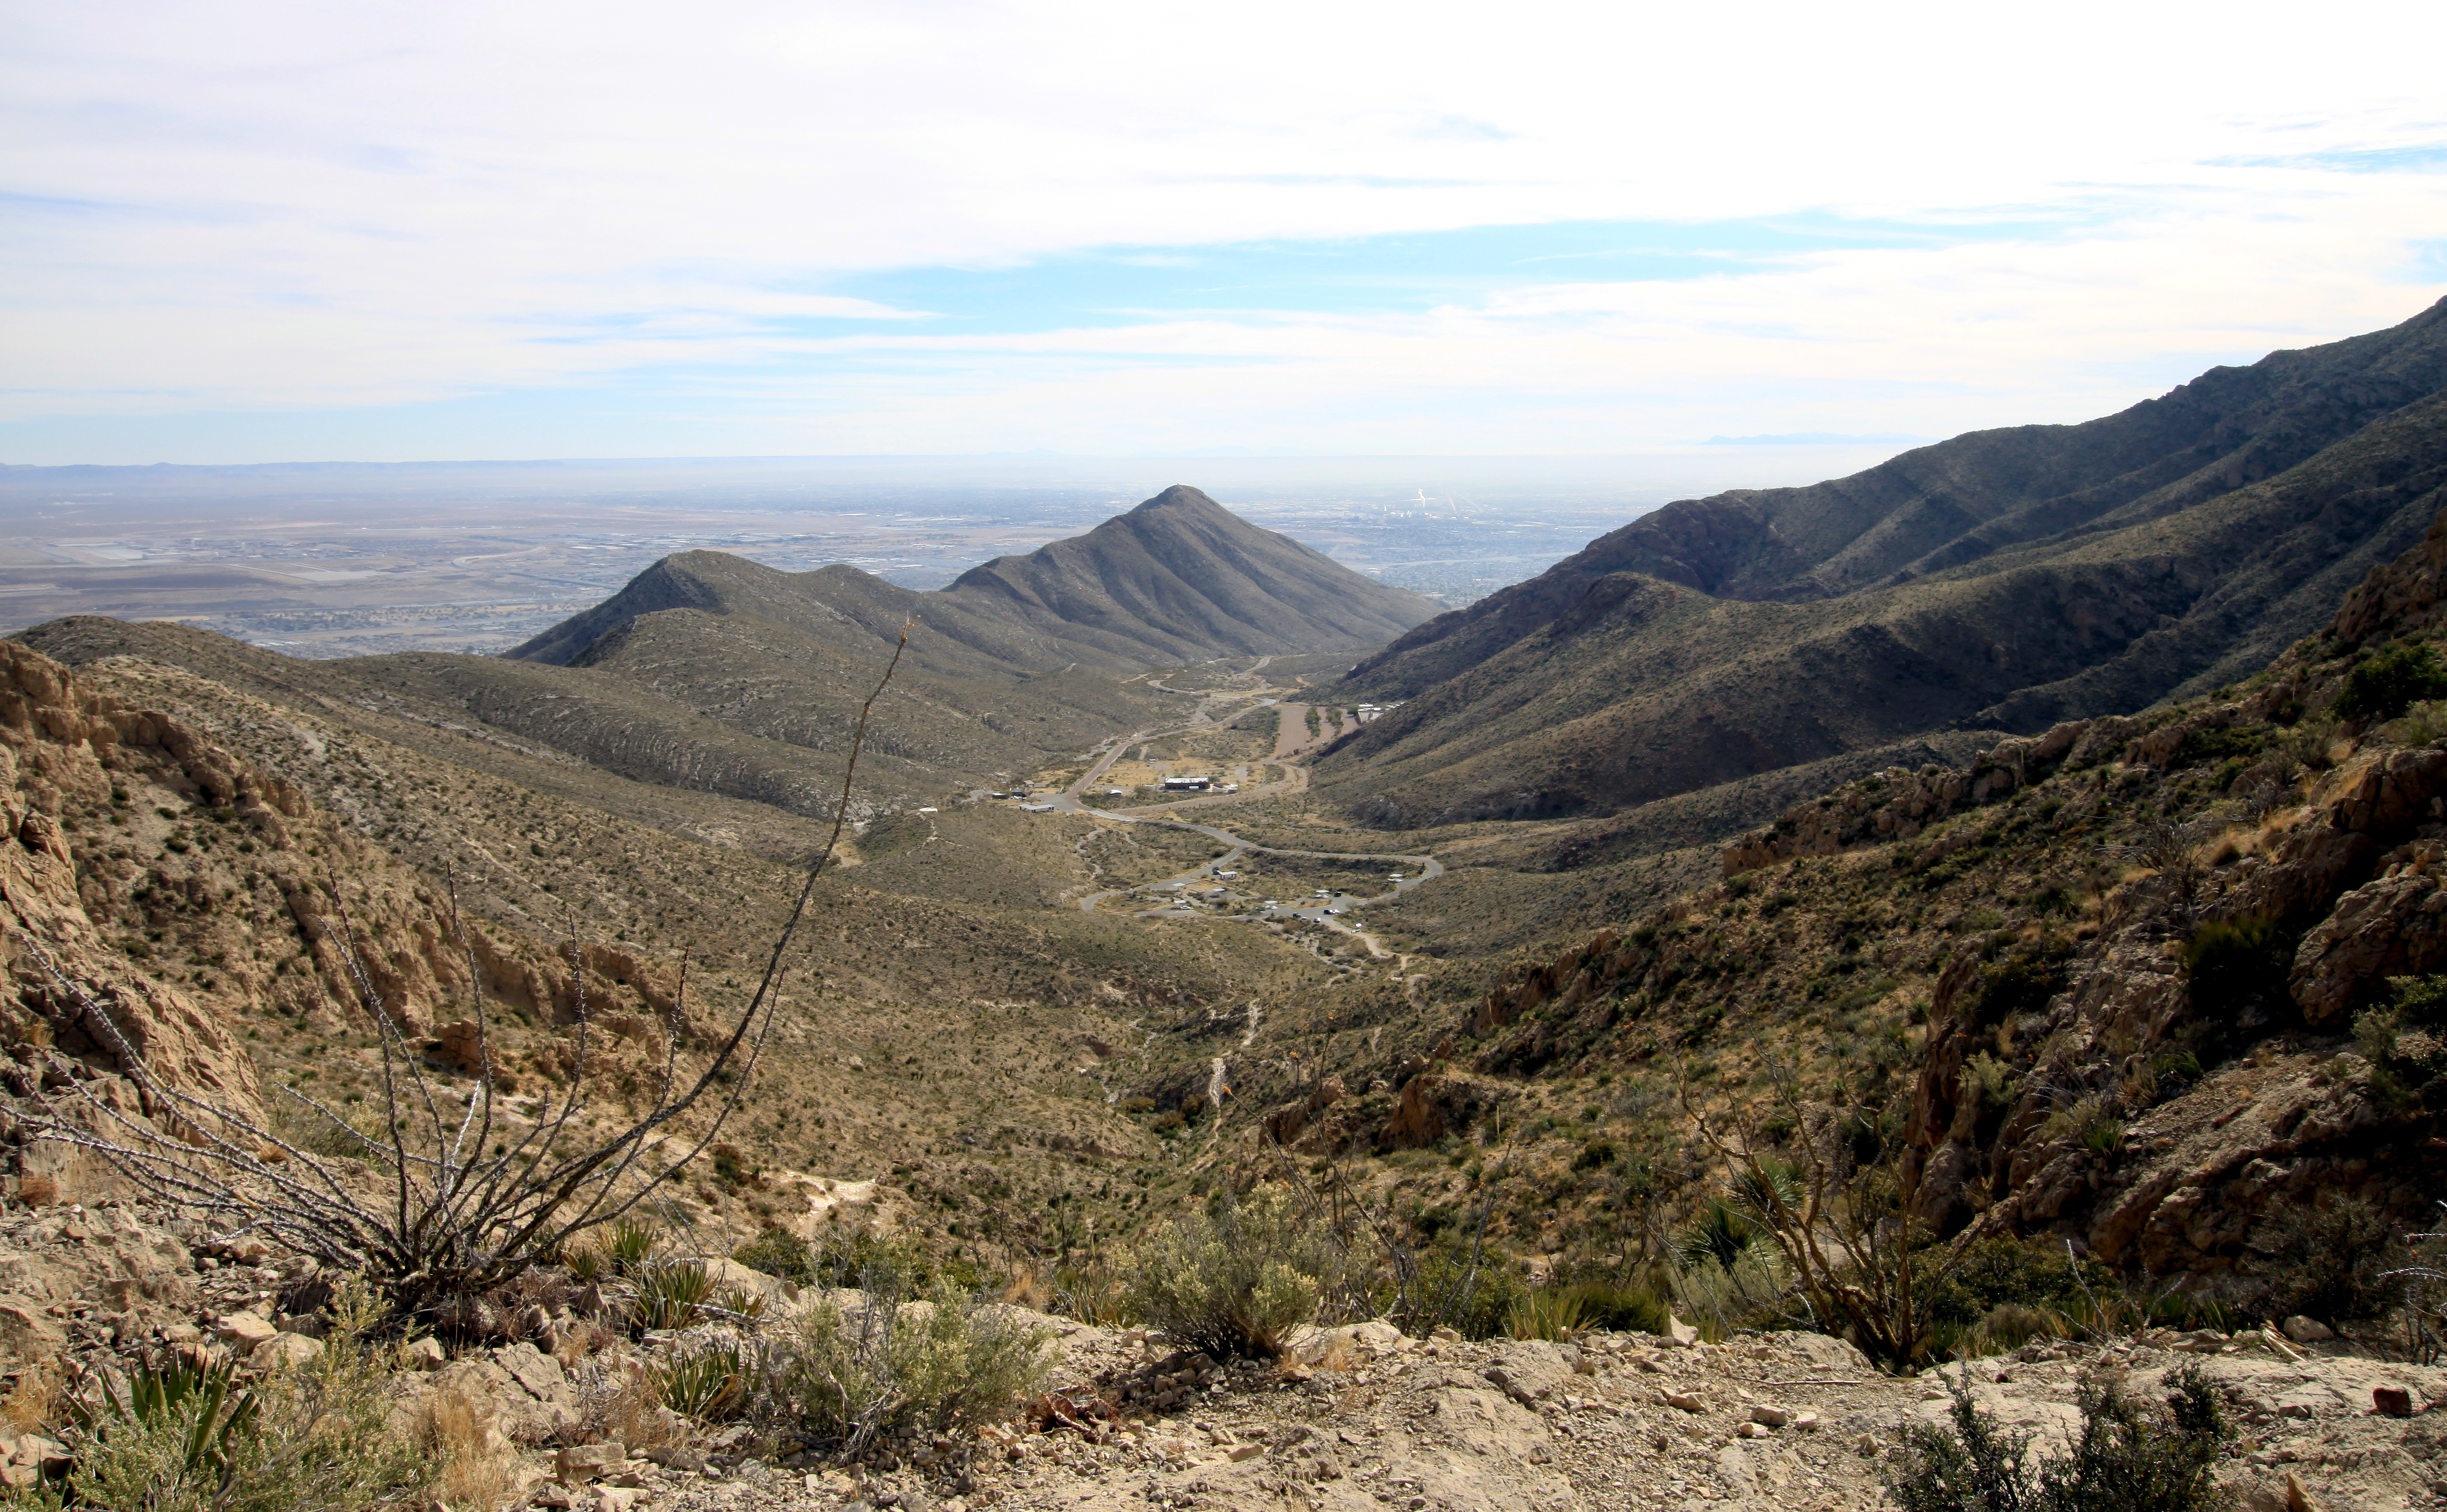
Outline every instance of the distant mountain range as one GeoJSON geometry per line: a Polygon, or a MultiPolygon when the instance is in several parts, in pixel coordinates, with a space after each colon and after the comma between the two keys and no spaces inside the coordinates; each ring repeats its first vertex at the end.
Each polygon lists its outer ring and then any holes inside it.
{"type": "Polygon", "coordinates": [[[2128,710],[2248,674],[2326,619],[2352,584],[2417,541],[2447,495],[2447,301],[2391,330],[2209,372],[2163,396],[2092,423],[1982,431],[1907,452],[1866,472],[1808,487],[1736,491],[1674,503],[1599,539],[1540,576],[1420,625],[1354,669],[1337,693],[1408,704],[1337,744],[1318,765],[1318,790],[1386,825],[1614,814],[1784,768],[1840,760],[1941,730],[2030,731],[2067,718],[2128,710]]]}
{"type": "Polygon", "coordinates": [[[616,595],[506,653],[515,660],[610,666],[619,658],[619,638],[645,617],[673,611],[759,619],[839,651],[870,653],[890,644],[913,616],[928,628],[910,652],[916,663],[955,676],[1004,676],[1081,667],[1118,669],[1178,664],[1219,656],[1375,649],[1439,611],[1434,600],[1375,581],[1280,534],[1248,523],[1194,487],[1176,485],[1081,536],[975,567],[943,589],[920,594],[843,564],[792,575],[721,553],[699,551],[667,557],[616,595]]]}
{"type": "MultiPolygon", "coordinates": [[[[378,720],[383,737],[466,760],[470,741],[545,761],[521,766],[518,779],[618,813],[685,815],[691,793],[763,804],[807,816],[828,809],[856,714],[905,623],[916,622],[906,657],[876,721],[861,779],[870,807],[1024,775],[1141,722],[1164,697],[1112,674],[1225,656],[1371,650],[1437,612],[1433,600],[1376,582],[1283,537],[1245,522],[1193,487],[1175,486],[1081,536],[977,567],[941,591],[919,593],[844,565],[793,575],[714,551],[683,552],[654,564],[617,594],[502,657],[417,652],[308,662],[187,627],[79,616],[34,627],[17,637],[73,666],[123,653],[166,662],[272,703],[351,708],[378,720]]],[[[700,816],[672,822],[732,823],[700,816]]]]}

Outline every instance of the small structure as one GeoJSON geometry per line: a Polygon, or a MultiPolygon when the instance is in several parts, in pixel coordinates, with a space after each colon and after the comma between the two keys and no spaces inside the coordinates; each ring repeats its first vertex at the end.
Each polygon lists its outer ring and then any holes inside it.
{"type": "Polygon", "coordinates": [[[1167,775],[1163,780],[1163,790],[1167,792],[1206,791],[1213,785],[1212,779],[1205,775],[1167,775]]]}

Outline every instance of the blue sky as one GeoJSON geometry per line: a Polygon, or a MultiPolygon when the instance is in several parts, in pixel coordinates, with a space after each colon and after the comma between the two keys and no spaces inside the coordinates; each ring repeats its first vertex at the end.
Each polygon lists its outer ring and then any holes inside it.
{"type": "Polygon", "coordinates": [[[0,37],[0,463],[980,452],[1608,455],[1755,436],[1922,436],[2112,411],[2203,369],[2402,321],[2447,292],[2447,107],[2434,81],[2447,13],[2438,5],[2007,7],[1249,6],[1204,13],[1072,4],[725,4],[689,10],[544,0],[524,7],[241,0],[205,11],[128,0],[53,8],[9,0],[0,37]]]}

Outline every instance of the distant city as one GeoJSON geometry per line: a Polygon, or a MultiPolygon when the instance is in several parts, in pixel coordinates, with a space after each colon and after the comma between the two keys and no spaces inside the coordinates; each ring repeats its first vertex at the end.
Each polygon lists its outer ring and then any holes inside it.
{"type": "Polygon", "coordinates": [[[498,652],[606,596],[662,556],[696,548],[732,552],[790,572],[844,562],[916,589],[939,588],[977,563],[1083,532],[1174,482],[1199,482],[1238,512],[1375,577],[1459,607],[1542,569],[1670,498],[1878,460],[1877,448],[1784,448],[1736,457],[1711,447],[1701,459],[1256,460],[1241,458],[1099,463],[1053,458],[286,465],[237,467],[0,467],[0,633],[74,614],[179,620],[293,655],[322,657],[413,651],[498,652]]]}

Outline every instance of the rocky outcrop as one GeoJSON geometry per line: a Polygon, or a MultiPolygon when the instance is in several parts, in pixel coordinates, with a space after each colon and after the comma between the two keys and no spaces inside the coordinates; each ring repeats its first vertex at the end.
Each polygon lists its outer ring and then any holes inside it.
{"type": "MultiPolygon", "coordinates": [[[[362,1024],[366,992],[406,1036],[466,1023],[471,986],[545,1023],[568,1021],[580,992],[598,1018],[658,1024],[673,1010],[677,987],[668,971],[615,947],[551,950],[511,930],[467,920],[463,943],[446,897],[295,790],[169,714],[123,706],[21,643],[0,640],[0,1079],[24,1095],[67,1073],[86,1093],[50,1099],[89,1122],[125,1115],[177,1126],[201,1114],[181,1096],[263,1125],[263,1080],[237,1030],[253,1015],[273,1014],[329,1031],[362,1024]]],[[[16,1151],[14,1166],[51,1184],[63,1200],[85,1200],[117,1188],[109,1167],[69,1146],[48,1142],[16,1151]]],[[[446,1062],[464,1068],[474,1056],[471,1033],[436,1041],[446,1062]]]]}
{"type": "Polygon", "coordinates": [[[2352,1012],[2372,999],[2389,977],[2435,973],[2447,968],[2447,889],[2441,886],[2440,865],[2447,860],[2447,841],[2427,841],[2411,847],[2413,854],[2389,867],[2383,876],[2344,895],[2331,913],[2305,935],[2297,952],[2287,985],[2308,1026],[2338,1030],[2349,1025],[2352,1012]]]}
{"type": "Polygon", "coordinates": [[[1851,847],[1907,840],[1955,812],[1982,806],[2020,790],[2063,765],[2089,765],[2116,754],[2126,761],[2161,765],[2193,728],[2189,723],[2153,730],[2149,721],[2110,718],[2059,724],[2039,735],[2006,739],[1980,755],[1966,769],[1930,765],[1916,771],[1896,767],[1867,777],[1788,813],[1771,826],[1737,838],[1722,850],[1721,872],[1727,878],[1798,857],[1831,855],[1851,847]]]}
{"type": "Polygon", "coordinates": [[[1349,1095],[1340,1076],[1329,1075],[1318,1081],[1305,1097],[1288,1102],[1270,1109],[1261,1121],[1268,1139],[1286,1147],[1295,1144],[1318,1117],[1349,1095]]]}
{"type": "Polygon", "coordinates": [[[1413,1149],[1432,1144],[1449,1133],[1467,1128],[1504,1099],[1508,1092],[1501,1085],[1487,1080],[1427,1069],[1408,1079],[1399,1089],[1394,1109],[1381,1135],[1381,1142],[1395,1148],[1413,1149]]]}
{"type": "Polygon", "coordinates": [[[255,1068],[224,1021],[180,990],[133,972],[86,910],[102,888],[78,860],[59,814],[65,806],[108,804],[116,772],[138,769],[194,792],[199,800],[261,809],[278,820],[297,800],[162,716],[117,709],[36,652],[0,641],[0,969],[6,969],[10,1001],[0,1005],[0,1032],[18,1045],[55,1046],[119,1070],[131,1053],[166,1087],[259,1117],[260,1096],[255,1068]]]}

